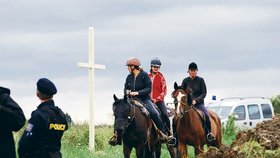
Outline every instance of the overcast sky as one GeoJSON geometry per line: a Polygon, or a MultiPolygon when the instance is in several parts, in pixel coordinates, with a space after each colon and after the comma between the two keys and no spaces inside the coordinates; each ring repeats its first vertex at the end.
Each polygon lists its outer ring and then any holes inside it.
{"type": "Polygon", "coordinates": [[[70,114],[74,120],[81,121],[88,119],[88,69],[77,67],[77,62],[88,62],[88,27],[95,27],[95,64],[106,64],[106,70],[98,70],[95,74],[95,120],[97,124],[108,122],[112,115],[113,93],[122,96],[124,82],[128,72],[125,63],[128,58],[134,56],[140,59],[144,70],[149,71],[150,60],[156,57],[160,58],[162,62],[161,72],[165,75],[168,86],[167,102],[172,101],[170,95],[175,81],[181,84],[183,78],[187,76],[187,67],[189,63],[195,61],[198,65],[198,75],[205,79],[208,91],[206,101],[210,101],[212,95],[217,95],[218,100],[225,97],[236,97],[257,96],[272,97],[280,94],[280,1],[276,0],[240,0],[218,1],[197,0],[193,1],[141,0],[142,1],[120,0],[113,1],[105,0],[61,0],[57,1],[43,0],[12,0],[6,1],[0,0],[0,17],[1,21],[0,28],[0,48],[1,52],[0,65],[0,86],[11,88],[11,96],[18,102],[23,109],[27,118],[29,118],[32,110],[35,110],[40,101],[35,97],[36,83],[39,78],[44,77],[51,79],[56,85],[59,93],[54,98],[57,105],[70,114]]]}

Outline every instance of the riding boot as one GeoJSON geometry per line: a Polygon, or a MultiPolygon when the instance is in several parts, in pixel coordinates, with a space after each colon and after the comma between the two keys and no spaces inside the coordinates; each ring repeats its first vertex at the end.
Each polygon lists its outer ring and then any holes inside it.
{"type": "Polygon", "coordinates": [[[209,143],[211,143],[215,140],[215,136],[214,136],[212,132],[211,134],[211,123],[209,117],[206,117],[206,130],[205,128],[206,132],[205,130],[206,136],[206,138],[209,143]]]}
{"type": "Polygon", "coordinates": [[[179,118],[173,118],[172,121],[172,125],[173,135],[172,135],[174,139],[172,140],[175,140],[172,145],[170,142],[169,146],[170,145],[176,148],[178,147],[178,137],[176,129],[177,125],[177,119],[179,118]]]}
{"type": "Polygon", "coordinates": [[[159,116],[160,115],[156,115],[152,116],[151,114],[152,119],[154,122],[158,130],[159,139],[161,143],[167,143],[170,139],[167,135],[167,133],[159,116]]]}

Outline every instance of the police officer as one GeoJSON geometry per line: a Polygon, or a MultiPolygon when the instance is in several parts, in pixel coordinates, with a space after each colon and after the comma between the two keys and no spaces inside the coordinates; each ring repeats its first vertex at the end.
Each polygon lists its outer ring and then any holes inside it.
{"type": "Polygon", "coordinates": [[[36,110],[32,112],[31,117],[25,130],[19,142],[18,154],[20,158],[61,158],[62,156],[60,152],[61,144],[61,138],[63,134],[68,128],[66,117],[62,110],[56,106],[53,100],[53,95],[57,93],[57,90],[55,86],[50,80],[45,78],[40,78],[37,83],[37,97],[40,99],[41,103],[36,110]]]}
{"type": "Polygon", "coordinates": [[[24,114],[22,110],[19,106],[10,96],[10,90],[6,88],[2,87],[0,87],[0,123],[1,127],[0,134],[0,158],[16,158],[15,148],[13,136],[12,131],[17,131],[21,129],[24,125],[26,120],[24,114]]]}

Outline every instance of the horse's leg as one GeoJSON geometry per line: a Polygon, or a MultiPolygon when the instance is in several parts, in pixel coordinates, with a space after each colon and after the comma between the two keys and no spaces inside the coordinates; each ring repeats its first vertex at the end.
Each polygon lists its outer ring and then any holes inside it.
{"type": "Polygon", "coordinates": [[[144,151],[144,157],[142,158],[156,158],[156,154],[155,147],[153,146],[150,147],[150,149],[146,143],[144,151]]]}
{"type": "Polygon", "coordinates": [[[146,153],[145,154],[146,150],[146,147],[144,147],[140,145],[136,147],[136,157],[139,158],[144,158],[146,153]]]}
{"type": "Polygon", "coordinates": [[[155,148],[156,158],[160,158],[161,154],[161,144],[159,141],[157,144],[156,142],[155,148]]]}
{"type": "Polygon", "coordinates": [[[123,145],[123,148],[124,158],[130,158],[130,156],[132,148],[127,146],[128,145],[123,145]]]}
{"type": "Polygon", "coordinates": [[[200,145],[198,146],[193,147],[195,148],[195,154],[196,156],[201,153],[203,152],[203,148],[201,147],[204,147],[200,145]]]}
{"type": "Polygon", "coordinates": [[[175,148],[172,146],[167,144],[167,148],[169,152],[171,158],[175,158],[177,157],[176,153],[177,155],[176,151],[177,153],[177,148],[175,148]]]}
{"type": "Polygon", "coordinates": [[[179,141],[178,146],[177,157],[180,158],[187,158],[188,154],[187,156],[188,152],[187,149],[187,145],[186,144],[181,142],[182,141],[179,141]]]}

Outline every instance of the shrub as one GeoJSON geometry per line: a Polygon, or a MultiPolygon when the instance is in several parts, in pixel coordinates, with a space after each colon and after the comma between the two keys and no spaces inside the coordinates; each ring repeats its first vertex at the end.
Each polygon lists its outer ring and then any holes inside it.
{"type": "Polygon", "coordinates": [[[260,144],[255,141],[248,141],[250,142],[246,142],[241,148],[240,146],[240,152],[239,150],[238,155],[242,157],[243,156],[247,158],[256,158],[256,157],[260,158],[264,158],[264,154],[265,150],[264,149],[260,144]]]}
{"type": "Polygon", "coordinates": [[[230,115],[228,120],[225,126],[223,123],[222,128],[222,133],[223,143],[225,144],[229,144],[227,145],[231,144],[231,142],[235,140],[236,136],[236,135],[238,131],[235,124],[235,118],[231,115],[230,115]]]}
{"type": "Polygon", "coordinates": [[[89,128],[87,123],[84,123],[80,124],[70,124],[68,130],[65,132],[64,133],[62,141],[63,144],[68,145],[79,147],[80,146],[88,146],[89,138],[89,128]]]}
{"type": "Polygon", "coordinates": [[[227,125],[223,125],[222,128],[223,135],[229,136],[236,135],[237,131],[237,128],[235,124],[235,119],[233,115],[230,115],[226,124],[227,125]]]}

